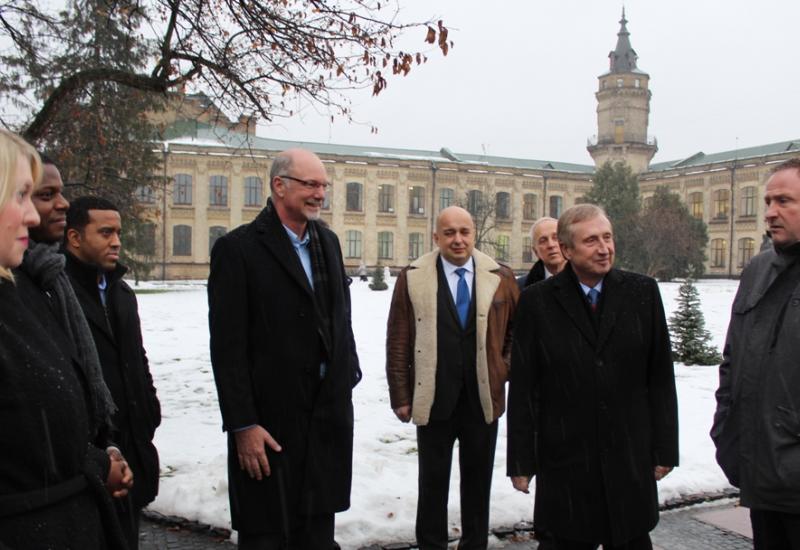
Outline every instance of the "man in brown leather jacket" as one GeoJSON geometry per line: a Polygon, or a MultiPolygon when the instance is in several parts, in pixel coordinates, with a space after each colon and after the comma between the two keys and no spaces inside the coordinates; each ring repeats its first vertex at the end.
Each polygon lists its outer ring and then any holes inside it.
{"type": "Polygon", "coordinates": [[[511,347],[511,324],[519,294],[512,271],[474,248],[475,226],[469,213],[460,207],[448,207],[439,214],[434,235],[437,249],[423,256],[402,271],[396,283],[388,321],[386,365],[392,408],[402,422],[412,420],[417,426],[419,461],[419,489],[416,529],[417,543],[422,550],[447,548],[447,509],[450,470],[454,441],[459,440],[462,532],[459,549],[486,549],[488,536],[489,502],[498,420],[505,410],[505,391],[511,347]]]}

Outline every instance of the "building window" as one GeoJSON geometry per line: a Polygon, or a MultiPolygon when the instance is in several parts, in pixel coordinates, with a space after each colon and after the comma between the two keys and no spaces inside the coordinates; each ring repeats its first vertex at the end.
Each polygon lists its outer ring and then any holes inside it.
{"type": "Polygon", "coordinates": [[[741,217],[752,217],[756,216],[756,188],[753,186],[749,186],[742,189],[741,217]]]}
{"type": "Polygon", "coordinates": [[[503,220],[507,220],[511,218],[511,211],[510,194],[506,192],[498,192],[496,195],[495,213],[496,219],[503,220]]]}
{"type": "Polygon", "coordinates": [[[713,192],[713,197],[714,219],[727,219],[729,212],[729,190],[725,189],[719,189],[713,192]]]}
{"type": "Polygon", "coordinates": [[[327,210],[329,210],[331,206],[332,194],[332,190],[330,186],[329,187],[325,192],[324,198],[323,201],[322,209],[327,210]]]}
{"type": "Polygon", "coordinates": [[[346,210],[349,211],[361,212],[363,207],[362,184],[355,182],[349,182],[346,186],[346,210]]]}
{"type": "Polygon", "coordinates": [[[348,230],[346,233],[346,258],[362,258],[362,232],[355,230],[348,230]]]}
{"type": "Polygon", "coordinates": [[[408,240],[409,249],[408,254],[409,260],[414,260],[420,257],[422,254],[424,243],[424,237],[423,233],[410,233],[409,236],[409,242],[408,240]]]}
{"type": "Polygon", "coordinates": [[[536,215],[537,195],[530,193],[528,193],[523,196],[523,219],[528,220],[536,220],[536,215]]]}
{"type": "Polygon", "coordinates": [[[478,217],[479,211],[482,207],[483,196],[481,190],[470,190],[467,194],[467,209],[473,217],[478,217]]]}
{"type": "Polygon", "coordinates": [[[439,196],[439,209],[442,210],[454,204],[454,190],[450,188],[441,188],[439,196]]]}
{"type": "Polygon", "coordinates": [[[209,255],[210,255],[215,243],[220,237],[224,236],[227,232],[226,228],[222,226],[213,226],[209,228],[209,255]]]}
{"type": "Polygon", "coordinates": [[[394,185],[384,184],[378,186],[378,211],[384,213],[394,213],[394,202],[395,190],[394,185]]]}
{"type": "Polygon", "coordinates": [[[177,225],[173,227],[173,256],[191,256],[192,244],[192,227],[187,225],[177,225]]]}
{"type": "Polygon", "coordinates": [[[718,268],[724,268],[726,263],[725,260],[727,244],[725,239],[713,239],[711,242],[711,267],[718,268]]]}
{"type": "Polygon", "coordinates": [[[244,178],[244,190],[245,196],[243,205],[252,207],[257,206],[261,206],[263,203],[263,180],[259,177],[252,176],[244,178]]]}
{"type": "Polygon", "coordinates": [[[227,206],[228,202],[228,182],[227,177],[216,175],[210,177],[209,196],[209,205],[214,206],[227,206]]]}
{"type": "Polygon", "coordinates": [[[532,248],[532,240],[530,236],[523,237],[523,244],[522,257],[524,263],[532,263],[534,260],[532,248]]]}
{"type": "Polygon", "coordinates": [[[634,84],[635,88],[640,88],[641,84],[639,77],[634,80],[634,84]]]}
{"type": "Polygon", "coordinates": [[[192,205],[192,176],[188,174],[178,174],[174,176],[173,193],[173,205],[192,205]]]}
{"type": "Polygon", "coordinates": [[[496,240],[495,247],[495,256],[498,261],[508,261],[509,255],[509,236],[505,235],[499,235],[496,240]]]}
{"type": "Polygon", "coordinates": [[[693,217],[703,220],[704,210],[704,201],[702,192],[694,192],[689,195],[689,201],[690,211],[693,217]]]}
{"type": "Polygon", "coordinates": [[[563,197],[558,195],[554,195],[549,198],[549,216],[553,218],[558,219],[563,211],[563,197]]]}
{"type": "Polygon", "coordinates": [[[144,222],[136,226],[136,232],[137,248],[136,252],[141,255],[148,256],[154,256],[156,247],[156,227],[154,223],[144,222]]]}
{"type": "Polygon", "coordinates": [[[416,186],[412,187],[409,187],[409,215],[421,215],[425,213],[425,188],[420,186],[416,186]]]}
{"type": "Polygon", "coordinates": [[[378,259],[387,260],[393,259],[393,233],[386,231],[378,233],[378,259]]]}
{"type": "Polygon", "coordinates": [[[134,196],[136,201],[141,204],[155,204],[155,198],[154,191],[152,187],[148,185],[141,185],[137,186],[134,192],[134,196]]]}
{"type": "Polygon", "coordinates": [[[747,265],[754,254],[755,248],[755,241],[751,238],[743,238],[738,241],[738,267],[743,268],[747,265]]]}

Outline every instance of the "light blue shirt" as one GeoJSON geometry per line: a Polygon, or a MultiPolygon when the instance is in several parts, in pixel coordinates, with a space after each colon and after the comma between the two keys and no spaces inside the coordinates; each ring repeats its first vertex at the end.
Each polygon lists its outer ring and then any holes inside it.
{"type": "Polygon", "coordinates": [[[108,284],[106,279],[105,274],[101,274],[98,283],[98,288],[102,305],[105,307],[106,305],[106,292],[108,284]]]}
{"type": "Polygon", "coordinates": [[[306,231],[303,239],[301,239],[289,228],[285,224],[283,226],[298,256],[311,288],[314,289],[314,285],[309,247],[310,239],[310,235],[308,231],[306,231]]]}
{"type": "Polygon", "coordinates": [[[453,303],[457,303],[457,288],[459,277],[455,270],[463,267],[466,271],[464,276],[469,292],[469,296],[472,297],[472,292],[474,277],[474,261],[471,257],[464,265],[460,266],[455,265],[447,261],[444,257],[440,255],[445,276],[453,299],[453,303]]]}

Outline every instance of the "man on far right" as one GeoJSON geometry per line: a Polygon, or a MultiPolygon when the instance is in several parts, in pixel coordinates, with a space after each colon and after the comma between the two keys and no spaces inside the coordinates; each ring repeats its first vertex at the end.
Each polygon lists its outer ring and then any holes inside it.
{"type": "Polygon", "coordinates": [[[755,550],[800,550],[800,158],[793,158],[774,167],[766,185],[765,200],[766,208],[765,219],[773,246],[752,259],[743,272],[734,302],[720,371],[720,384],[716,393],[717,407],[711,432],[717,451],[717,460],[731,483],[740,488],[741,504],[750,509],[755,550]]]}

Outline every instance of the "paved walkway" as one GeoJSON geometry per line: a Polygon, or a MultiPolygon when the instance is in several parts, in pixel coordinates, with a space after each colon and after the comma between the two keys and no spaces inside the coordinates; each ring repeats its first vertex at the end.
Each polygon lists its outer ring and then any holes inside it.
{"type": "MultiPolygon", "coordinates": [[[[651,535],[657,550],[752,550],[752,545],[748,511],[729,501],[722,504],[702,505],[662,512],[659,524],[651,535]]],[[[170,527],[143,518],[140,550],[232,550],[236,547],[222,535],[193,531],[191,525],[187,528],[170,527]]],[[[537,548],[536,542],[530,540],[525,532],[502,540],[492,537],[491,549],[532,550],[537,548]]],[[[409,547],[400,543],[382,547],[401,550],[409,547]]],[[[368,550],[382,550],[381,546],[371,546],[368,550]]]]}

